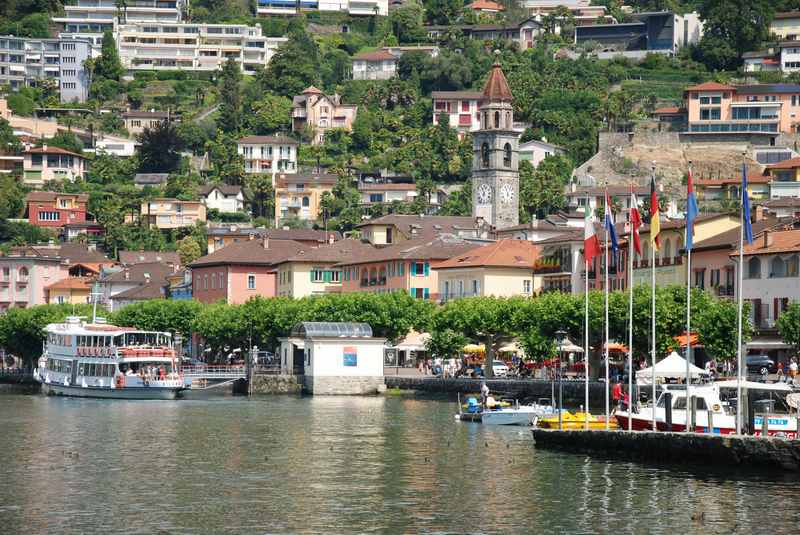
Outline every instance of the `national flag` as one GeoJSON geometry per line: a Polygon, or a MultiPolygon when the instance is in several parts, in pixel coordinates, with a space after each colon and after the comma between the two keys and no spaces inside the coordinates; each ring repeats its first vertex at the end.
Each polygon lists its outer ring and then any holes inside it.
{"type": "Polygon", "coordinates": [[[650,222],[650,240],[652,243],[655,250],[660,250],[660,219],[659,206],[654,176],[651,176],[651,183],[650,206],[650,212],[649,216],[650,222]]]}
{"type": "Polygon", "coordinates": [[[630,203],[631,201],[630,215],[631,233],[635,250],[640,257],[642,254],[641,244],[639,232],[639,228],[641,227],[642,223],[641,215],[638,209],[638,200],[636,194],[635,194],[633,185],[631,183],[630,192],[631,196],[630,203]]]}
{"type": "Polygon", "coordinates": [[[587,263],[591,264],[595,256],[599,256],[601,250],[599,240],[595,232],[594,224],[588,202],[587,203],[585,212],[584,253],[584,258],[587,263]]]}
{"type": "Polygon", "coordinates": [[[686,250],[691,251],[693,244],[694,222],[698,215],[698,209],[695,195],[693,189],[692,171],[690,167],[689,169],[687,179],[687,198],[686,221],[686,250]]]}
{"type": "Polygon", "coordinates": [[[615,229],[612,208],[607,188],[605,194],[605,225],[608,236],[611,242],[612,251],[618,251],[618,242],[615,229]]]}
{"type": "Polygon", "coordinates": [[[742,184],[741,188],[742,192],[742,217],[744,224],[744,238],[749,244],[753,244],[753,234],[750,216],[750,206],[748,190],[746,164],[743,164],[742,169],[742,184]]]}

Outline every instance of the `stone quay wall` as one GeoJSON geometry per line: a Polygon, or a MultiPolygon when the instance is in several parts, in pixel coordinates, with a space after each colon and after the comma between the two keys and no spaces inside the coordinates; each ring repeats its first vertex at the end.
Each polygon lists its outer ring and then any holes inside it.
{"type": "MultiPolygon", "coordinates": [[[[301,392],[302,388],[302,379],[296,376],[286,375],[254,375],[252,379],[252,384],[250,390],[252,394],[297,394],[301,392]]],[[[243,385],[246,394],[247,385],[245,381],[243,385]]]]}
{"type": "Polygon", "coordinates": [[[385,389],[383,377],[355,376],[321,377],[305,376],[303,392],[314,395],[366,395],[377,394],[385,389]]]}
{"type": "MultiPolygon", "coordinates": [[[[414,390],[431,393],[475,393],[480,391],[482,379],[423,377],[407,377],[386,375],[386,387],[407,390],[414,390]]],[[[491,392],[504,394],[520,398],[551,398],[551,382],[531,379],[489,379],[485,381],[491,392]]],[[[562,394],[564,402],[573,405],[583,405],[585,398],[585,382],[571,380],[562,382],[562,394]]],[[[596,408],[604,404],[605,396],[605,382],[589,382],[589,389],[590,407],[596,408]]],[[[558,395],[558,382],[555,386],[556,400],[558,395]]]]}
{"type": "Polygon", "coordinates": [[[533,429],[533,436],[537,448],[552,449],[608,457],[630,458],[660,463],[672,463],[728,466],[732,467],[800,471],[800,441],[781,438],[688,433],[605,431],[566,431],[533,429]]]}

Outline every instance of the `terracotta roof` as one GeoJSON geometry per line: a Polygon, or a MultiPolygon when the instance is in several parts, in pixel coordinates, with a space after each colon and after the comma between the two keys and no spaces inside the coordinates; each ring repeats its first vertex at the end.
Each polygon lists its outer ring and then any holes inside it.
{"type": "MultiPolygon", "coordinates": [[[[662,218],[660,225],[660,232],[667,230],[685,229],[686,223],[685,219],[666,219],[662,218]]],[[[729,214],[701,214],[695,219],[695,223],[711,220],[723,217],[733,217],[729,214]]],[[[640,228],[640,233],[649,233],[649,224],[643,224],[640,228]]],[[[649,216],[647,214],[643,214],[643,221],[647,221],[649,216]]]]}
{"type": "Polygon", "coordinates": [[[795,207],[800,208],[800,199],[793,197],[782,197],[778,198],[772,199],[764,201],[757,203],[768,208],[793,208],[795,207]]]}
{"type": "Polygon", "coordinates": [[[396,60],[398,58],[386,50],[378,50],[376,51],[363,52],[353,56],[353,60],[376,61],[396,60]]]}
{"type": "Polygon", "coordinates": [[[277,176],[276,181],[280,184],[293,184],[302,183],[310,186],[319,185],[335,185],[339,177],[335,174],[326,174],[328,173],[316,174],[315,173],[309,174],[297,173],[299,174],[285,174],[277,176]]]}
{"type": "Polygon", "coordinates": [[[399,232],[409,238],[412,234],[412,230],[416,229],[418,234],[429,233],[446,233],[457,234],[457,229],[474,228],[475,222],[472,217],[464,216],[429,216],[394,214],[390,214],[374,219],[365,221],[356,226],[359,228],[374,225],[391,225],[397,228],[399,232]]]}
{"type": "Polygon", "coordinates": [[[791,169],[795,168],[800,167],[800,157],[784,160],[776,163],[767,165],[765,169],[791,169]]]}
{"type": "Polygon", "coordinates": [[[141,300],[164,299],[165,297],[164,284],[159,282],[151,282],[120,292],[112,297],[113,300],[141,300]]]}
{"type": "Polygon", "coordinates": [[[416,191],[416,184],[400,183],[385,183],[383,184],[362,184],[357,188],[361,191],[416,191]]]}
{"type": "Polygon", "coordinates": [[[340,240],[342,236],[338,231],[331,231],[308,229],[266,229],[262,227],[256,228],[250,226],[234,225],[228,225],[224,226],[212,226],[207,229],[208,236],[248,236],[251,234],[260,238],[266,235],[269,239],[280,240],[313,241],[324,243],[331,237],[335,240],[340,240]]]}
{"type": "Polygon", "coordinates": [[[196,260],[188,266],[193,268],[218,265],[258,265],[269,266],[274,265],[294,256],[307,247],[298,242],[290,240],[268,240],[267,249],[263,247],[262,241],[254,239],[232,243],[221,248],[210,254],[196,260]]]}
{"type": "Polygon", "coordinates": [[[483,99],[493,101],[513,101],[513,96],[499,61],[493,65],[483,89],[483,99]]]}
{"type": "Polygon", "coordinates": [[[305,89],[302,93],[303,94],[323,94],[323,92],[314,86],[312,85],[305,89]]]}
{"type": "Polygon", "coordinates": [[[12,252],[21,252],[23,248],[28,256],[59,257],[71,265],[78,264],[113,264],[114,262],[101,253],[95,250],[89,250],[87,245],[76,242],[66,242],[55,245],[40,245],[28,246],[21,248],[12,247],[12,252]]]}
{"type": "Polygon", "coordinates": [[[781,12],[775,13],[774,17],[772,18],[777,19],[785,19],[800,18],[800,11],[789,11],[787,12],[781,12]]]}
{"type": "MultiPolygon", "coordinates": [[[[606,189],[608,190],[610,196],[614,197],[628,195],[630,194],[630,186],[626,185],[609,185],[606,187],[579,187],[573,192],[569,192],[565,195],[568,197],[583,197],[587,196],[596,197],[604,196],[606,189]]],[[[649,197],[650,191],[649,186],[634,186],[634,193],[641,198],[645,195],[649,197]]]]}
{"type": "Polygon", "coordinates": [[[145,284],[148,278],[144,275],[149,275],[150,281],[159,282],[165,281],[167,276],[173,273],[173,268],[163,263],[142,263],[132,265],[116,271],[108,271],[100,275],[99,282],[127,282],[135,284],[145,284]],[[128,278],[125,277],[127,272],[128,278]]]}
{"type": "Polygon", "coordinates": [[[430,93],[433,100],[483,100],[483,91],[434,91],[430,93]]]}
{"type": "Polygon", "coordinates": [[[175,265],[180,264],[180,257],[178,253],[174,251],[131,251],[123,250],[118,253],[120,263],[128,265],[154,263],[171,263],[175,265]]]}
{"type": "Polygon", "coordinates": [[[445,260],[474,248],[476,243],[467,241],[450,234],[436,237],[423,237],[410,240],[386,247],[372,247],[358,256],[342,262],[338,265],[350,265],[399,260],[445,260]]]}
{"type": "Polygon", "coordinates": [[[503,6],[495,2],[488,0],[476,0],[467,6],[467,8],[475,10],[485,10],[504,11],[505,9],[503,6]]]}
{"type": "Polygon", "coordinates": [[[754,240],[753,244],[745,244],[743,254],[748,255],[773,254],[778,253],[800,252],[800,230],[783,230],[768,233],[769,239],[766,233],[754,240]],[[767,239],[771,242],[769,245],[764,244],[767,239]]]}
{"type": "Polygon", "coordinates": [[[122,114],[123,118],[144,118],[167,119],[170,117],[170,114],[166,112],[152,111],[140,111],[132,110],[122,114]]]}
{"type": "Polygon", "coordinates": [[[701,84],[685,88],[685,91],[722,91],[727,90],[729,91],[737,89],[734,86],[722,84],[715,82],[706,82],[701,84]]]}
{"type": "Polygon", "coordinates": [[[134,175],[134,183],[142,185],[152,184],[156,185],[164,183],[169,179],[169,173],[138,173],[134,175]]]}
{"type": "MultiPolygon", "coordinates": [[[[696,186],[712,186],[735,185],[741,184],[741,177],[737,178],[716,179],[694,179],[692,183],[696,186]]],[[[747,179],[749,184],[769,184],[772,180],[771,176],[758,172],[748,175],[747,179]]]]}
{"type": "Polygon", "coordinates": [[[528,269],[532,270],[535,262],[539,255],[539,248],[534,243],[524,240],[504,239],[485,246],[472,249],[460,255],[451,258],[434,266],[435,270],[471,267],[504,267],[528,269]]]}
{"type": "Polygon", "coordinates": [[[69,155],[83,159],[86,159],[82,155],[63,149],[59,147],[51,146],[43,147],[34,147],[23,152],[26,154],[60,154],[69,155]]]}
{"type": "Polygon", "coordinates": [[[682,113],[686,111],[678,107],[661,107],[663,108],[658,108],[653,111],[653,115],[666,114],[675,114],[682,113]]]}
{"type": "MultiPolygon", "coordinates": [[[[694,243],[693,247],[693,251],[711,250],[718,249],[734,249],[738,246],[740,235],[740,226],[737,227],[700,241],[694,243]]],[[[785,218],[765,217],[764,219],[752,223],[753,235],[758,236],[765,230],[772,230],[785,227],[792,224],[793,218],[785,218]]]]}
{"type": "Polygon", "coordinates": [[[300,251],[295,255],[285,260],[285,262],[310,262],[337,263],[347,261],[348,259],[357,258],[363,254],[367,254],[374,250],[374,247],[355,239],[344,239],[330,244],[326,244],[300,251]]]}
{"type": "Polygon", "coordinates": [[[85,277],[68,277],[45,287],[46,290],[53,290],[57,289],[68,290],[89,290],[91,287],[91,278],[85,277]]]}
{"type": "Polygon", "coordinates": [[[242,186],[223,184],[208,184],[203,186],[199,190],[199,194],[205,196],[206,196],[214,190],[216,189],[220,191],[223,195],[230,196],[235,196],[242,192],[242,186]]]}
{"type": "Polygon", "coordinates": [[[79,202],[86,202],[90,199],[88,194],[75,194],[40,191],[31,191],[26,196],[26,202],[49,202],[54,201],[59,197],[74,197],[79,202]]]}
{"type": "Polygon", "coordinates": [[[238,140],[238,143],[243,144],[270,144],[293,145],[299,145],[299,142],[291,137],[279,135],[255,136],[246,136],[238,140]]]}

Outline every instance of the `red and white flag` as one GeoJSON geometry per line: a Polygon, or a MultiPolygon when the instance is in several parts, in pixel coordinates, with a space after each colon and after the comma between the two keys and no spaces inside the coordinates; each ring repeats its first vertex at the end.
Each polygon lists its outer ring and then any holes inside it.
{"type": "Polygon", "coordinates": [[[631,204],[630,213],[630,219],[632,239],[636,253],[641,257],[642,253],[639,231],[639,229],[642,225],[641,215],[638,209],[638,200],[634,191],[634,187],[631,183],[630,190],[631,199],[630,200],[631,204]]]}
{"type": "Polygon", "coordinates": [[[594,224],[588,202],[585,208],[585,221],[584,244],[584,258],[587,263],[591,264],[595,256],[599,256],[601,251],[599,239],[595,232],[594,224]]]}

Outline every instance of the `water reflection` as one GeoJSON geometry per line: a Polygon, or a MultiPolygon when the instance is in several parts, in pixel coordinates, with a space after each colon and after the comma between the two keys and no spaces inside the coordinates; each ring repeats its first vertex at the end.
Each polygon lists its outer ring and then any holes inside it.
{"type": "Polygon", "coordinates": [[[493,428],[453,421],[454,403],[395,398],[229,398],[167,402],[115,402],[8,395],[0,397],[4,408],[0,476],[0,525],[3,533],[78,532],[171,533],[583,533],[673,533],[677,530],[708,533],[788,532],[800,521],[794,502],[794,479],[644,465],[535,450],[529,432],[520,428],[493,428]]]}

